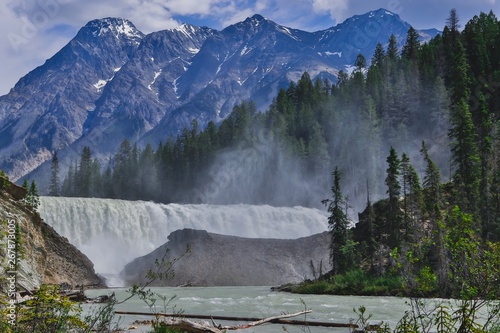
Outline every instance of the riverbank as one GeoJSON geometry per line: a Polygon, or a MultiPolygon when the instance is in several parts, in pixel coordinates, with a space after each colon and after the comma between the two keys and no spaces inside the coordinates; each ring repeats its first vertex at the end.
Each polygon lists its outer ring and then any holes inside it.
{"type": "Polygon", "coordinates": [[[312,281],[310,280],[295,284],[287,284],[277,287],[272,288],[273,291],[281,291],[302,294],[310,294],[339,295],[344,296],[348,295],[357,296],[383,296],[408,297],[403,289],[401,277],[394,275],[374,276],[361,270],[354,270],[341,275],[333,276],[329,278],[316,280],[312,281]]]}

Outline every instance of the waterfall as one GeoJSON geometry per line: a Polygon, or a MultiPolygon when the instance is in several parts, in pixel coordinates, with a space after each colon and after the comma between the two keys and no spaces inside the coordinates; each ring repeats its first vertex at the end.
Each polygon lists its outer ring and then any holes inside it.
{"type": "Polygon", "coordinates": [[[287,239],[303,237],[327,230],[327,212],[315,209],[300,207],[282,207],[243,205],[202,205],[160,204],[150,202],[107,199],[84,198],[41,197],[40,216],[60,234],[65,237],[93,262],[98,273],[105,274],[117,274],[129,262],[152,251],[167,241],[167,235],[176,230],[186,228],[200,229],[215,233],[252,238],[276,238],[287,239]]]}

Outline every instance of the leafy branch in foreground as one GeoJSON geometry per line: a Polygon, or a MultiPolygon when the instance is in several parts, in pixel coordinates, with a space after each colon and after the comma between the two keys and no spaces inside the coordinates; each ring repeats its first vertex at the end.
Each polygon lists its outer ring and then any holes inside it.
{"type": "MultiPolygon", "coordinates": [[[[170,298],[153,292],[147,287],[155,281],[169,279],[174,276],[173,266],[179,260],[190,252],[189,246],[180,257],[172,260],[167,260],[168,250],[161,259],[155,261],[156,268],[147,273],[147,282],[142,285],[135,285],[128,290],[129,295],[123,300],[119,301],[112,295],[107,302],[92,308],[88,314],[83,315],[81,306],[62,293],[58,285],[43,285],[34,294],[32,298],[25,302],[16,305],[16,322],[13,326],[8,320],[8,309],[4,304],[6,300],[4,294],[0,299],[2,307],[0,321],[0,333],[64,333],[68,332],[81,333],[99,332],[104,333],[115,332],[119,330],[119,322],[115,317],[116,306],[124,303],[136,296],[143,300],[154,313],[158,313],[156,306],[157,299],[162,300],[164,310],[175,297],[170,298]]],[[[165,332],[158,320],[152,324],[154,332],[165,332]]]]}
{"type": "Polygon", "coordinates": [[[449,286],[449,292],[454,300],[442,301],[430,300],[419,297],[419,295],[426,295],[436,287],[437,278],[429,267],[415,270],[415,262],[407,255],[402,257],[395,252],[393,256],[398,262],[398,266],[407,272],[404,276],[408,293],[412,295],[409,302],[411,308],[397,325],[396,332],[436,332],[441,333],[449,332],[466,333],[498,332],[500,328],[500,303],[498,299],[500,291],[500,244],[482,241],[476,230],[476,223],[471,214],[463,213],[458,207],[454,207],[439,224],[444,234],[441,252],[449,258],[445,285],[449,286]]]}

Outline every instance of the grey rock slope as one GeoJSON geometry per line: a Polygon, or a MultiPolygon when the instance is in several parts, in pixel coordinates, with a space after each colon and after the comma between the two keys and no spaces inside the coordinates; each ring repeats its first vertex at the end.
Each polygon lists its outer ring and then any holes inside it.
{"type": "MultiPolygon", "coordinates": [[[[210,121],[220,122],[231,112],[234,104],[250,98],[264,111],[279,88],[299,79],[301,74],[307,70],[312,78],[327,78],[334,82],[339,70],[350,70],[358,53],[363,53],[369,60],[378,41],[386,45],[390,35],[394,32],[402,46],[410,25],[391,12],[381,9],[348,19],[335,27],[317,32],[307,32],[279,25],[259,15],[255,15],[220,31],[185,24],[177,28],[155,32],[145,36],[127,20],[114,18],[91,21],[60,51],[44,64],[23,77],[7,95],[0,97],[0,166],[15,181],[44,164],[42,168],[30,175],[44,187],[43,180],[50,169],[51,152],[58,150],[63,172],[69,163],[87,145],[101,161],[105,161],[125,137],[134,142],[155,144],[178,133],[196,118],[201,128],[210,121]]],[[[430,40],[438,31],[421,31],[422,40],[430,40]]]]}
{"type": "Polygon", "coordinates": [[[328,270],[329,238],[327,232],[293,240],[267,239],[259,239],[245,238],[215,234],[199,230],[186,229],[173,232],[168,237],[169,241],[148,255],[136,259],[127,265],[120,274],[127,284],[142,283],[148,281],[145,277],[149,270],[156,271],[155,260],[164,258],[172,260],[181,256],[189,245],[191,249],[190,253],[175,263],[173,267],[175,277],[168,280],[158,281],[153,284],[175,286],[189,283],[195,286],[240,286],[277,285],[292,282],[299,282],[307,278],[312,278],[310,266],[311,259],[318,271],[321,260],[324,272],[328,270]]]}
{"type": "MultiPolygon", "coordinates": [[[[4,221],[0,226],[0,276],[6,276],[6,271],[13,270],[8,260],[12,254],[8,248],[12,245],[7,236],[13,225],[17,225],[19,229],[21,242],[15,252],[18,256],[17,277],[16,283],[21,287],[19,291],[23,289],[32,290],[39,288],[41,284],[67,284],[75,288],[79,286],[91,286],[95,288],[101,288],[105,286],[104,281],[94,271],[93,263],[64,237],[60,236],[55,230],[41,219],[39,214],[25,204],[22,199],[25,194],[25,190],[0,177],[0,220],[4,221]]],[[[0,280],[0,289],[4,288],[5,279],[0,280]]]]}

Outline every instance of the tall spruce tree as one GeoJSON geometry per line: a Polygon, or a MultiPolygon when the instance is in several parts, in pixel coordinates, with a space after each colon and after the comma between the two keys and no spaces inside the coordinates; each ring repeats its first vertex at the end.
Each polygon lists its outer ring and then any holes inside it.
{"type": "Polygon", "coordinates": [[[371,60],[371,66],[376,66],[380,67],[383,66],[385,55],[385,51],[381,43],[379,43],[381,42],[377,43],[374,53],[371,60]]]}
{"type": "Polygon", "coordinates": [[[91,184],[92,164],[91,151],[89,146],[85,146],[82,150],[79,167],[76,178],[76,195],[84,197],[89,197],[91,193],[91,184]]]}
{"type": "Polygon", "coordinates": [[[370,262],[370,270],[373,271],[375,267],[375,261],[376,253],[378,246],[375,233],[376,225],[376,219],[377,217],[370,198],[369,184],[367,180],[367,202],[366,207],[363,213],[359,214],[359,221],[353,231],[353,237],[355,241],[361,244],[361,248],[363,252],[363,257],[369,258],[370,262]]]}
{"type": "Polygon", "coordinates": [[[468,73],[469,71],[465,50],[460,39],[460,34],[458,30],[460,26],[456,10],[452,9],[446,25],[449,29],[449,35],[447,38],[448,49],[451,54],[447,59],[448,74],[450,82],[451,119],[451,128],[449,132],[449,136],[451,143],[452,162],[454,169],[453,180],[454,196],[454,200],[465,213],[474,214],[477,219],[481,217],[477,216],[479,205],[479,190],[481,174],[480,169],[481,162],[478,150],[478,141],[476,128],[469,107],[468,102],[470,99],[470,87],[471,81],[468,73]]]}
{"type": "Polygon", "coordinates": [[[330,259],[332,266],[332,273],[337,274],[345,272],[349,268],[348,256],[343,249],[348,243],[348,220],[344,211],[345,201],[342,193],[340,184],[341,178],[341,172],[336,166],[332,174],[333,178],[332,193],[332,199],[323,200],[322,203],[326,205],[330,214],[328,221],[331,239],[330,248],[330,259]]]}
{"type": "Polygon", "coordinates": [[[392,61],[394,61],[398,59],[399,55],[399,48],[396,36],[393,33],[390,37],[386,54],[387,54],[387,57],[392,61]]]}
{"type": "Polygon", "coordinates": [[[127,189],[131,188],[127,185],[129,185],[133,175],[133,170],[131,170],[132,160],[132,147],[129,141],[126,138],[121,144],[115,156],[114,161],[114,170],[112,178],[113,180],[113,192],[117,198],[129,199],[134,195],[127,189]]]}
{"type": "Polygon", "coordinates": [[[494,115],[488,110],[486,99],[483,93],[479,93],[479,97],[478,106],[473,115],[473,120],[476,125],[478,152],[480,163],[480,179],[479,188],[480,196],[478,204],[479,212],[482,224],[482,235],[484,239],[490,238],[493,212],[492,199],[492,191],[491,186],[492,182],[494,161],[493,146],[494,115]]]}
{"type": "Polygon", "coordinates": [[[49,195],[52,196],[59,196],[60,192],[59,171],[59,162],[57,154],[58,153],[54,151],[51,163],[51,179],[49,191],[49,195]]]}
{"type": "Polygon", "coordinates": [[[457,12],[458,11],[454,8],[450,10],[450,12],[449,16],[446,21],[446,25],[453,34],[456,35],[459,31],[460,25],[459,20],[460,22],[459,17],[457,12]]]}
{"type": "Polygon", "coordinates": [[[420,48],[420,44],[419,37],[420,37],[417,32],[413,27],[410,27],[407,34],[406,41],[405,45],[403,47],[402,52],[401,54],[402,58],[409,60],[417,60],[419,48],[420,48]]]}
{"type": "Polygon", "coordinates": [[[454,169],[453,182],[455,202],[460,206],[461,210],[469,214],[477,214],[478,204],[480,180],[480,160],[477,145],[476,133],[469,108],[466,101],[462,100],[454,108],[452,116],[452,127],[450,131],[451,147],[454,169]]]}
{"type": "Polygon", "coordinates": [[[408,241],[414,240],[419,228],[417,224],[419,220],[423,206],[422,189],[419,177],[414,167],[411,163],[409,158],[404,152],[401,161],[402,178],[404,191],[403,196],[404,204],[403,202],[404,210],[404,224],[406,231],[406,237],[408,241]]]}
{"type": "Polygon", "coordinates": [[[388,221],[388,225],[391,231],[389,238],[389,245],[392,247],[398,247],[400,240],[400,233],[402,216],[401,215],[401,206],[400,202],[401,188],[399,178],[401,170],[401,163],[394,147],[391,147],[389,156],[387,158],[388,167],[387,170],[387,175],[385,182],[387,186],[388,202],[388,212],[387,217],[388,221]]]}
{"type": "Polygon", "coordinates": [[[420,152],[424,159],[425,163],[425,175],[423,181],[424,195],[424,199],[425,209],[428,214],[435,217],[436,210],[439,210],[441,207],[441,178],[440,171],[438,167],[430,157],[426,143],[423,140],[420,152]]]}

